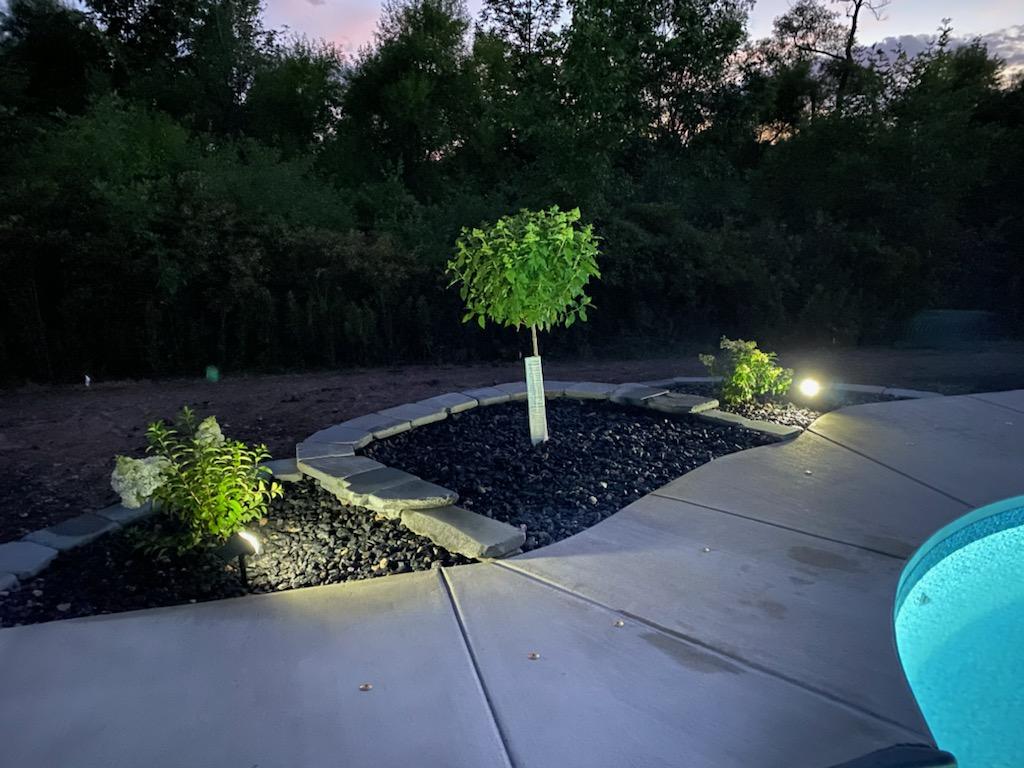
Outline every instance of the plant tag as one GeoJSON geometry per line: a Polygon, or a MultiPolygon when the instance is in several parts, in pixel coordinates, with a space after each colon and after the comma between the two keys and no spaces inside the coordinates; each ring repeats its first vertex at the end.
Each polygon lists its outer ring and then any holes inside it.
{"type": "Polygon", "coordinates": [[[524,359],[525,365],[529,420],[531,439],[533,445],[537,445],[548,440],[548,433],[546,415],[545,396],[540,356],[531,356],[524,359]]]}

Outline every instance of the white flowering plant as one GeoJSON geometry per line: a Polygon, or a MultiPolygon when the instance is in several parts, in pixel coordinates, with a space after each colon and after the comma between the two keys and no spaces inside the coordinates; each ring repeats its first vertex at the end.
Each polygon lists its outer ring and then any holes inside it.
{"type": "Polygon", "coordinates": [[[170,425],[161,420],[150,424],[147,431],[149,457],[140,460],[118,455],[110,482],[126,507],[137,507],[148,500],[156,502],[167,523],[144,542],[151,549],[174,547],[180,552],[206,543],[220,543],[243,527],[246,523],[263,515],[270,500],[282,495],[281,485],[272,481],[271,471],[261,463],[270,457],[264,445],[249,446],[242,442],[225,438],[214,416],[198,421],[193,411],[185,406],[174,424],[170,425]]]}
{"type": "Polygon", "coordinates": [[[164,473],[170,464],[163,456],[152,456],[142,459],[136,459],[120,455],[115,459],[115,468],[111,477],[111,485],[121,498],[123,505],[128,508],[137,509],[150,500],[156,490],[164,481],[164,473]]]}

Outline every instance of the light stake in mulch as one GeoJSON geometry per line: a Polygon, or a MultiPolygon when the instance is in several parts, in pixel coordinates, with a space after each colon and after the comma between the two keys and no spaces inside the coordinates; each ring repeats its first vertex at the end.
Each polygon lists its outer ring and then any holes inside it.
{"type": "Polygon", "coordinates": [[[231,536],[218,553],[226,562],[237,558],[242,584],[248,591],[249,587],[247,575],[246,558],[250,555],[259,555],[262,551],[262,545],[258,537],[250,531],[243,530],[231,536]]]}

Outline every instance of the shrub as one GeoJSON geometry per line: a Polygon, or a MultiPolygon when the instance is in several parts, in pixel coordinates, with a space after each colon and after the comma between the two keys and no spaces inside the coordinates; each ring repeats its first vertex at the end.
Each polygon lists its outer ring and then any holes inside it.
{"type": "Polygon", "coordinates": [[[155,455],[139,460],[118,455],[111,485],[127,507],[136,507],[149,498],[157,503],[162,513],[169,518],[167,527],[144,540],[143,544],[152,549],[176,548],[179,552],[207,543],[219,543],[265,512],[268,501],[283,494],[280,485],[270,480],[271,471],[260,463],[270,457],[264,445],[249,447],[245,443],[225,438],[215,418],[211,416],[197,423],[194,412],[186,406],[173,426],[157,420],[147,428],[148,451],[155,455]]]}
{"type": "Polygon", "coordinates": [[[731,340],[723,336],[719,346],[726,354],[718,357],[708,354],[699,355],[700,359],[712,375],[723,377],[719,395],[725,402],[733,404],[747,402],[757,397],[785,394],[792,385],[793,370],[778,366],[775,362],[777,354],[759,350],[756,341],[731,340]]]}

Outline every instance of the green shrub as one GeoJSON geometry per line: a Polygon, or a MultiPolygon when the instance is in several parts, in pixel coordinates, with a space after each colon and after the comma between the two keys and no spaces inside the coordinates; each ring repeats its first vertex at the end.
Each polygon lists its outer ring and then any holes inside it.
{"type": "Polygon", "coordinates": [[[719,356],[703,354],[698,357],[712,375],[723,377],[719,395],[723,401],[732,404],[748,402],[755,398],[786,393],[792,385],[793,370],[779,366],[775,363],[777,354],[759,350],[756,341],[730,340],[723,336],[719,346],[726,354],[719,356]]]}
{"type": "Polygon", "coordinates": [[[149,549],[175,548],[180,552],[197,546],[222,542],[249,522],[265,513],[269,501],[283,493],[280,485],[270,480],[271,471],[260,463],[270,457],[264,445],[250,447],[242,442],[225,438],[215,418],[211,416],[197,423],[194,412],[186,406],[173,426],[158,420],[147,428],[150,458],[139,460],[118,455],[111,485],[121,496],[125,506],[136,507],[149,498],[168,520],[153,536],[145,537],[142,543],[149,549]]]}

